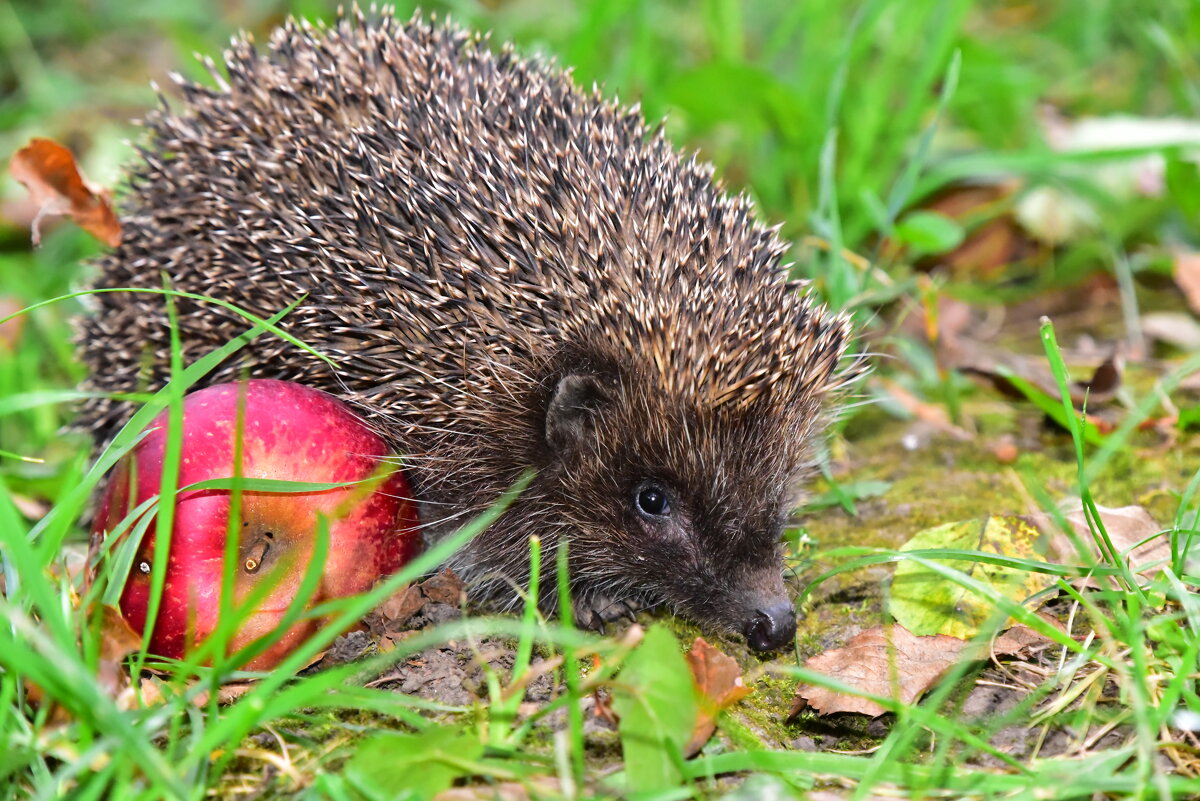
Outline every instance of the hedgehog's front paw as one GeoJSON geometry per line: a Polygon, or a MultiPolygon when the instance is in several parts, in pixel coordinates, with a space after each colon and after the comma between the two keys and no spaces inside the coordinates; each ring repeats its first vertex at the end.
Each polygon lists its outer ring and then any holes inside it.
{"type": "Polygon", "coordinates": [[[573,602],[573,607],[576,624],[581,628],[603,633],[607,624],[623,619],[633,623],[636,619],[636,613],[649,606],[638,598],[631,597],[614,600],[603,593],[576,597],[573,602]]]}

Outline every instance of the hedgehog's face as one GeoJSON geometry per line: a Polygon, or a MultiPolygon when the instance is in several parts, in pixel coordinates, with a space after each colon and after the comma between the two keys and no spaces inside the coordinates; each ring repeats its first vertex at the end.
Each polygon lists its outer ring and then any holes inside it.
{"type": "Polygon", "coordinates": [[[612,619],[617,611],[647,601],[664,602],[702,622],[743,633],[756,650],[774,650],[791,642],[795,632],[795,614],[783,584],[780,538],[800,460],[788,447],[787,437],[770,415],[707,414],[630,381],[575,374],[561,378],[546,411],[546,434],[566,513],[575,525],[571,547],[573,584],[586,609],[602,619],[612,619]]]}

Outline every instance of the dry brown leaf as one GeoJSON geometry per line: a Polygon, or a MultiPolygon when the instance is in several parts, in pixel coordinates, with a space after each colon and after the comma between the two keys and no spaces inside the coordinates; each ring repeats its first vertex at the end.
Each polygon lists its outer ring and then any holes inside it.
{"type": "Polygon", "coordinates": [[[50,510],[50,504],[44,500],[32,498],[28,496],[10,492],[9,497],[17,511],[28,520],[33,521],[40,521],[50,510]]]}
{"type": "MultiPolygon", "coordinates": [[[[161,688],[165,685],[161,679],[156,676],[140,680],[140,693],[134,693],[132,686],[126,689],[118,699],[118,708],[127,709],[136,707],[148,708],[165,702],[165,697],[161,688]]],[[[217,693],[218,704],[227,706],[240,698],[256,686],[257,681],[248,680],[230,682],[219,686],[217,693]]],[[[190,701],[194,707],[203,708],[209,703],[211,694],[207,691],[201,691],[190,701]]],[[[195,682],[189,682],[181,691],[185,691],[189,687],[194,687],[195,682]]]]}
{"type": "MultiPolygon", "coordinates": [[[[992,653],[998,656],[1012,656],[1022,658],[1029,656],[1036,648],[1052,642],[1049,638],[1035,630],[1023,624],[1016,624],[994,639],[992,646],[992,653]]],[[[1045,620],[1056,628],[1061,629],[1061,624],[1046,615],[1039,615],[1045,620]]]]}
{"type": "MultiPolygon", "coordinates": [[[[910,705],[939,680],[948,668],[958,661],[962,652],[969,645],[967,641],[944,635],[918,637],[899,625],[867,629],[851,639],[844,647],[827,651],[808,660],[804,666],[867,693],[892,698],[910,705]]],[[[791,712],[793,716],[807,704],[823,715],[850,712],[876,717],[888,711],[874,701],[810,685],[800,685],[791,712]]]]}
{"type": "Polygon", "coordinates": [[[429,603],[444,603],[456,606],[461,605],[465,598],[465,586],[460,578],[449,569],[444,569],[437,574],[418,584],[409,585],[400,589],[364,617],[363,621],[369,631],[377,636],[399,638],[395,636],[403,631],[403,626],[429,603]]]}
{"type": "Polygon", "coordinates": [[[923,301],[920,313],[915,316],[914,324],[918,324],[929,342],[941,345],[956,342],[979,325],[975,312],[970,305],[962,301],[942,295],[933,296],[931,291],[922,286],[922,294],[929,299],[923,301]]]}
{"type": "MultiPolygon", "coordinates": [[[[1134,572],[1150,577],[1156,575],[1171,558],[1170,541],[1165,532],[1143,507],[1134,505],[1118,508],[1098,507],[1100,518],[1114,547],[1134,572]]],[[[1049,536],[1051,556],[1063,563],[1079,563],[1080,556],[1070,538],[1059,530],[1050,516],[1041,513],[1030,516],[1030,520],[1049,536]]],[[[1082,544],[1090,548],[1092,558],[1099,559],[1099,548],[1087,525],[1083,509],[1079,506],[1064,512],[1064,516],[1074,530],[1082,544]]],[[[1096,586],[1095,580],[1089,579],[1083,582],[1083,586],[1096,586]]]]}
{"type": "Polygon", "coordinates": [[[23,682],[26,700],[31,707],[39,709],[48,704],[48,710],[45,714],[46,729],[54,728],[70,724],[73,720],[73,716],[69,711],[49,697],[42,687],[31,679],[25,678],[23,682]]]}
{"type": "MultiPolygon", "coordinates": [[[[104,606],[101,611],[99,658],[97,668],[97,683],[104,693],[115,700],[119,708],[127,710],[127,704],[131,698],[130,675],[121,664],[126,656],[141,648],[141,636],[130,628],[116,607],[104,606]]],[[[74,715],[65,707],[49,699],[41,686],[27,678],[24,682],[28,702],[37,708],[49,702],[50,706],[46,714],[46,727],[51,728],[70,724],[74,715]]],[[[72,598],[72,603],[78,603],[78,598],[72,598]]]]}
{"type": "Polygon", "coordinates": [[[100,631],[100,651],[97,672],[98,685],[111,698],[118,698],[130,685],[130,675],[122,663],[125,657],[140,650],[142,646],[142,635],[133,630],[117,608],[110,606],[104,606],[101,611],[102,615],[100,631]]]}
{"type": "Polygon", "coordinates": [[[395,630],[399,626],[406,622],[424,606],[426,599],[416,584],[406,586],[395,592],[378,607],[375,612],[383,628],[384,633],[395,630]]]}
{"type": "Polygon", "coordinates": [[[136,692],[131,684],[116,700],[117,707],[123,711],[135,708],[149,708],[163,703],[165,699],[161,688],[163,683],[159,678],[153,676],[142,678],[139,683],[140,692],[136,692]]]}
{"type": "Polygon", "coordinates": [[[1176,252],[1174,260],[1174,280],[1181,290],[1193,312],[1200,313],[1200,252],[1188,251],[1184,252],[1176,252]]]}
{"type": "Polygon", "coordinates": [[[81,227],[97,239],[110,247],[116,247],[120,240],[121,227],[104,191],[88,183],[81,174],[71,151],[59,144],[47,139],[35,138],[26,146],[15,153],[10,161],[9,168],[14,178],[28,189],[39,209],[37,216],[31,224],[31,234],[34,246],[40,243],[40,222],[47,216],[68,215],[81,227]]]}
{"type": "Polygon", "coordinates": [[[118,663],[130,654],[139,651],[142,646],[142,636],[129,625],[118,608],[105,605],[102,609],[100,653],[100,658],[118,663]]]}
{"type": "Polygon", "coordinates": [[[448,603],[452,606],[460,606],[466,596],[466,587],[453,571],[446,569],[418,584],[411,584],[395,591],[388,599],[375,608],[362,619],[368,631],[380,638],[401,639],[409,620],[429,603],[448,603]]]}
{"type": "Polygon", "coordinates": [[[753,691],[744,684],[740,667],[736,661],[698,636],[686,655],[698,693],[698,714],[691,738],[684,751],[686,757],[690,757],[699,752],[715,731],[716,719],[720,711],[734,704],[753,691]]]}
{"type": "Polygon", "coordinates": [[[465,594],[465,586],[461,579],[452,571],[448,569],[444,569],[419,585],[422,592],[429,601],[457,606],[461,605],[465,594]]]}

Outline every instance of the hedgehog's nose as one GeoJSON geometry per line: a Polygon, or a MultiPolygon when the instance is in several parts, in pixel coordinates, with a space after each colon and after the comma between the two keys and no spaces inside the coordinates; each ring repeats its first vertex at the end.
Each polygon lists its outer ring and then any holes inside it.
{"type": "Polygon", "coordinates": [[[756,610],[746,625],[743,631],[751,648],[760,651],[778,650],[792,642],[796,632],[796,618],[793,604],[787,599],[772,603],[756,610]]]}

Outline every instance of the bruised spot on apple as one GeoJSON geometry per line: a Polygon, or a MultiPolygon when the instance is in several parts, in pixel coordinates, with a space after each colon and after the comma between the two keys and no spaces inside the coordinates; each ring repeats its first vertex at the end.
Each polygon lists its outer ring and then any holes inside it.
{"type": "MultiPolygon", "coordinates": [[[[329,521],[330,546],[320,585],[307,605],[359,593],[405,564],[420,548],[417,509],[403,474],[397,469],[381,481],[319,491],[294,493],[246,491],[242,494],[241,527],[233,604],[242,621],[229,647],[234,651],[270,633],[277,641],[248,665],[252,670],[273,667],[317,629],[321,621],[304,619],[282,633],[276,631],[308,568],[316,544],[319,513],[329,521]],[[243,608],[250,592],[267,592],[252,611],[243,608]]],[[[363,424],[340,400],[320,391],[290,382],[257,379],[202,389],[184,398],[179,487],[234,475],[239,406],[243,406],[241,474],[246,478],[319,483],[355,482],[384,474],[382,460],[391,455],[383,439],[363,424]]],[[[192,490],[178,494],[160,610],[148,645],[151,653],[180,659],[215,630],[220,606],[221,577],[232,495],[228,490],[192,490]]],[[[102,535],[114,529],[131,509],[159,492],[168,429],[165,412],[153,421],[151,433],[117,465],[109,479],[93,528],[102,535]]],[[[154,546],[153,525],[144,539],[120,601],[121,611],[135,631],[144,631],[150,597],[154,546]]]]}

